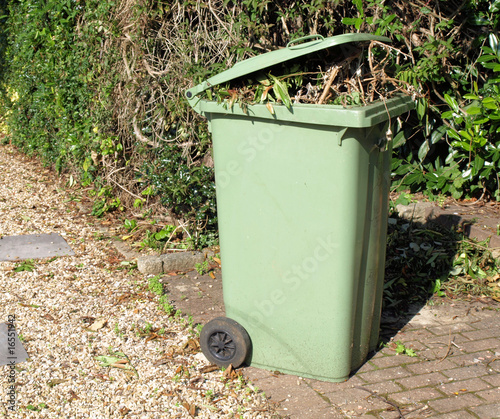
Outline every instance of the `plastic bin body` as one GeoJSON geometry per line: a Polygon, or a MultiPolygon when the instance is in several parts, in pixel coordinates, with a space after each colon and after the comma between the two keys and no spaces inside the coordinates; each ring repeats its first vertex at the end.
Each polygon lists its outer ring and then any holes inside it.
{"type": "Polygon", "coordinates": [[[247,361],[253,366],[328,381],[343,381],[364,362],[369,351],[375,349],[378,343],[384,272],[391,152],[391,143],[386,141],[386,132],[392,119],[413,107],[411,98],[400,97],[364,107],[345,108],[331,105],[294,105],[290,111],[282,105],[274,105],[274,115],[263,105],[251,105],[245,112],[236,105],[226,110],[223,105],[203,100],[196,102],[197,110],[208,118],[213,140],[224,301],[227,316],[241,324],[252,340],[252,354],[247,361]]]}

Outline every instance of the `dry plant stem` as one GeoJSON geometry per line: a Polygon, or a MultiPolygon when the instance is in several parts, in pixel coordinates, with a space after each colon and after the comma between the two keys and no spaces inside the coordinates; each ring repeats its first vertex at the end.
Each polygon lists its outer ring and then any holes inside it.
{"type": "Polygon", "coordinates": [[[327,96],[328,95],[333,82],[336,77],[338,73],[340,68],[339,66],[332,67],[332,71],[328,80],[320,97],[317,103],[319,104],[323,104],[324,103],[327,96]]]}
{"type": "Polygon", "coordinates": [[[402,55],[408,58],[413,58],[409,55],[404,53],[400,50],[396,48],[378,41],[371,41],[369,46],[368,59],[370,67],[371,72],[375,74],[375,69],[384,63],[389,57],[390,50],[396,51],[397,53],[402,55]],[[375,68],[373,66],[373,54],[372,50],[374,46],[379,46],[383,48],[387,51],[387,55],[386,56],[382,61],[377,64],[375,68]]]}
{"type": "Polygon", "coordinates": [[[448,356],[451,350],[452,342],[451,332],[451,328],[450,326],[449,337],[449,342],[448,346],[447,351],[445,354],[438,362],[439,363],[445,360],[448,356]]]}
{"type": "Polygon", "coordinates": [[[113,179],[108,176],[107,178],[113,183],[128,194],[133,197],[137,199],[142,199],[141,197],[131,192],[117,182],[113,179]]]}
{"type": "Polygon", "coordinates": [[[333,82],[337,76],[340,69],[346,68],[353,60],[359,57],[361,51],[357,51],[355,55],[347,58],[338,64],[332,67],[332,72],[317,103],[319,104],[323,104],[331,89],[333,82]]]}
{"type": "Polygon", "coordinates": [[[390,401],[385,398],[380,396],[375,392],[368,389],[364,387],[358,386],[355,387],[355,388],[366,391],[372,395],[374,397],[390,405],[396,409],[398,413],[400,418],[404,419],[405,417],[401,411],[398,405],[390,401]]]}

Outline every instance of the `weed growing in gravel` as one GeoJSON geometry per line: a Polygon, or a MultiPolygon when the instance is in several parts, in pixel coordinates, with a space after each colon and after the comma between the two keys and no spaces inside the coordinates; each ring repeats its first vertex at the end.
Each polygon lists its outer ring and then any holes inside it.
{"type": "Polygon", "coordinates": [[[166,295],[162,295],[159,300],[161,307],[169,316],[173,314],[175,310],[168,300],[168,298],[166,295]]]}
{"type": "Polygon", "coordinates": [[[48,407],[45,403],[41,403],[36,406],[30,404],[26,406],[26,409],[32,411],[38,412],[44,409],[48,408],[48,407]]]}
{"type": "Polygon", "coordinates": [[[202,263],[197,263],[195,264],[195,268],[199,275],[203,275],[209,272],[209,262],[210,261],[206,260],[202,263]]]}
{"type": "Polygon", "coordinates": [[[198,324],[196,327],[195,331],[197,336],[199,336],[201,333],[201,329],[202,331],[203,326],[202,324],[198,324]]]}
{"type": "Polygon", "coordinates": [[[14,272],[19,272],[26,271],[31,272],[35,270],[35,264],[33,259],[28,259],[24,261],[19,263],[14,269],[14,272]]]}
{"type": "Polygon", "coordinates": [[[164,290],[163,285],[159,280],[161,277],[161,275],[158,275],[148,279],[148,289],[152,292],[159,296],[161,296],[164,294],[164,290]]]}
{"type": "Polygon", "coordinates": [[[114,330],[115,334],[121,339],[125,338],[124,337],[124,333],[120,331],[118,324],[118,321],[115,325],[114,330]]]}
{"type": "Polygon", "coordinates": [[[101,240],[105,239],[105,235],[101,232],[93,232],[94,239],[97,240],[101,240]]]}

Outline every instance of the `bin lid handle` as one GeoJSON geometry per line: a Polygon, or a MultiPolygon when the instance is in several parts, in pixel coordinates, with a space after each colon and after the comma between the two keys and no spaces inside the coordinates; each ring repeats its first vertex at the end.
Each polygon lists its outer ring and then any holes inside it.
{"type": "Polygon", "coordinates": [[[314,39],[318,42],[324,41],[324,37],[322,35],[316,34],[312,34],[314,35],[307,35],[291,41],[287,44],[286,48],[293,49],[297,49],[311,46],[312,41],[306,43],[302,42],[310,39],[314,39]],[[298,45],[293,45],[295,44],[300,44],[298,45]]]}

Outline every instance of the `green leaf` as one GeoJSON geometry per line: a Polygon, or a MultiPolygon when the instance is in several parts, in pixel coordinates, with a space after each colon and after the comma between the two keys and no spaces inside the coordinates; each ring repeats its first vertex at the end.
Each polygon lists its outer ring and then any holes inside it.
{"type": "Polygon", "coordinates": [[[434,144],[438,142],[444,135],[447,131],[448,128],[444,125],[441,125],[441,126],[435,129],[431,134],[431,144],[434,144]]]}
{"type": "Polygon", "coordinates": [[[490,4],[489,11],[491,13],[495,13],[499,11],[500,11],[500,0],[495,0],[490,4]]]}
{"type": "Polygon", "coordinates": [[[398,16],[395,14],[393,14],[388,16],[383,19],[383,25],[387,26],[390,23],[398,16]]]}
{"type": "Polygon", "coordinates": [[[481,99],[476,95],[472,94],[466,94],[465,93],[464,98],[471,100],[477,100],[481,99]]]}
{"type": "Polygon", "coordinates": [[[430,149],[430,146],[428,141],[427,140],[423,142],[419,149],[418,153],[418,157],[421,162],[424,160],[426,156],[430,149]]]}
{"type": "Polygon", "coordinates": [[[406,348],[405,354],[410,357],[417,357],[417,355],[414,350],[410,348],[406,348]]]}
{"type": "Polygon", "coordinates": [[[481,108],[479,107],[473,106],[466,108],[466,112],[470,115],[474,115],[481,114],[481,108]]]}
{"type": "Polygon", "coordinates": [[[462,137],[470,141],[472,139],[471,135],[468,131],[462,130],[460,130],[459,133],[462,137]]]}
{"type": "Polygon", "coordinates": [[[416,108],[417,114],[420,120],[422,120],[425,116],[427,112],[427,101],[424,99],[419,99],[417,103],[417,107],[416,108]]]}
{"type": "Polygon", "coordinates": [[[488,55],[484,55],[480,56],[477,60],[477,62],[482,63],[488,62],[493,60],[497,59],[497,57],[493,55],[489,54],[488,55]]]}
{"type": "Polygon", "coordinates": [[[497,104],[494,102],[484,102],[483,100],[483,106],[488,109],[493,110],[497,110],[498,108],[497,104]]]}
{"type": "Polygon", "coordinates": [[[500,44],[497,37],[494,33],[490,33],[489,38],[489,43],[491,48],[495,53],[496,55],[500,57],[500,44]]]}
{"type": "Polygon", "coordinates": [[[445,94],[444,97],[449,106],[457,113],[459,113],[459,107],[458,103],[455,98],[452,97],[447,94],[445,94]]]}
{"type": "Polygon", "coordinates": [[[357,25],[360,19],[361,18],[349,18],[345,17],[342,19],[342,23],[346,25],[355,26],[357,25]]]}
{"type": "Polygon", "coordinates": [[[406,143],[407,138],[406,137],[404,130],[400,130],[396,135],[393,140],[393,148],[395,149],[401,146],[406,143]]]}
{"type": "Polygon", "coordinates": [[[494,62],[485,62],[481,64],[484,65],[482,66],[488,69],[494,70],[497,66],[498,64],[494,62]]]}
{"type": "Polygon", "coordinates": [[[270,75],[274,83],[273,86],[273,91],[275,94],[277,99],[281,100],[284,105],[289,109],[291,108],[291,99],[288,93],[288,90],[285,83],[284,83],[274,76],[270,75]]]}
{"type": "Polygon", "coordinates": [[[83,164],[83,168],[84,172],[88,172],[89,167],[90,169],[91,163],[91,159],[87,158],[86,158],[83,164]]]}
{"type": "Polygon", "coordinates": [[[361,17],[364,17],[363,2],[362,0],[352,0],[354,5],[355,5],[361,17]]]}
{"type": "Polygon", "coordinates": [[[102,367],[106,367],[110,366],[115,363],[121,360],[121,358],[113,356],[97,356],[94,358],[100,362],[102,367]]]}
{"type": "Polygon", "coordinates": [[[453,139],[461,141],[461,137],[460,136],[454,129],[450,128],[447,132],[449,137],[453,138],[453,139]]]}
{"type": "MultiPolygon", "coordinates": [[[[478,125],[483,124],[489,122],[490,118],[487,118],[489,117],[485,117],[483,118],[477,119],[473,121],[474,126],[475,125],[478,125]]],[[[495,119],[493,118],[491,118],[491,119],[495,119]]]]}

